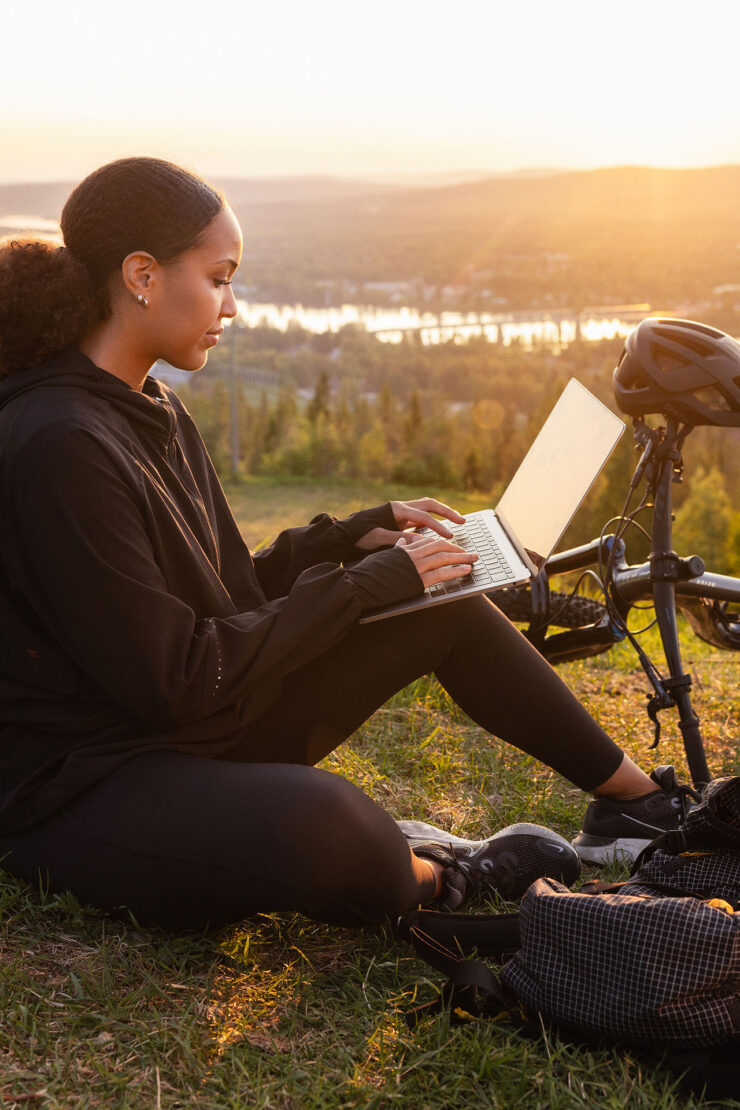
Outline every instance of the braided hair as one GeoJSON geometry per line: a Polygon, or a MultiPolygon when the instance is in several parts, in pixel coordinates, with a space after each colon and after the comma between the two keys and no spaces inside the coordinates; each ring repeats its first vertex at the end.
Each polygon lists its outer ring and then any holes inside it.
{"type": "Polygon", "coordinates": [[[93,325],[111,315],[108,282],[129,254],[138,250],[149,252],[161,263],[168,263],[198,243],[200,236],[225,204],[222,195],[195,174],[166,161],[148,157],[131,157],[109,163],[90,174],[72,191],[62,211],[61,224],[64,246],[41,239],[12,239],[0,245],[0,378],[38,364],[78,342],[93,325]]]}

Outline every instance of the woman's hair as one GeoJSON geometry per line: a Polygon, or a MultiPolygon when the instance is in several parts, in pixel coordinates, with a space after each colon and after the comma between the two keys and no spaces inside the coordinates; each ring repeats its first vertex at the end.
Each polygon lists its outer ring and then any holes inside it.
{"type": "Polygon", "coordinates": [[[92,325],[110,315],[108,280],[131,252],[146,251],[162,263],[170,262],[197,243],[202,232],[224,206],[223,196],[199,177],[169,162],[145,156],[117,160],[93,172],[74,189],[63,208],[61,223],[64,246],[45,240],[16,239],[0,244],[0,378],[42,362],[77,342],[92,325]]]}

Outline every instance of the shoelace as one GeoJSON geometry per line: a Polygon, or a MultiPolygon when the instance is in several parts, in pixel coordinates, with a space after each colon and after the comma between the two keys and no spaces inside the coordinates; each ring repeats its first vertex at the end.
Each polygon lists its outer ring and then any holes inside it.
{"type": "MultiPolygon", "coordinates": [[[[671,804],[676,800],[680,811],[679,826],[683,825],[690,810],[701,801],[701,794],[687,784],[683,784],[676,781],[671,790],[672,795],[671,804]]],[[[652,824],[623,811],[622,817],[640,827],[659,834],[666,832],[661,826],[652,824]]]]}
{"type": "Polygon", "coordinates": [[[484,867],[480,864],[471,864],[470,860],[458,857],[454,844],[447,845],[453,860],[448,868],[455,871],[464,879],[466,886],[465,897],[469,897],[473,893],[480,893],[491,887],[492,882],[497,888],[502,882],[500,868],[497,876],[496,866],[492,861],[490,867],[484,867]]]}
{"type": "Polygon", "coordinates": [[[449,847],[453,860],[452,867],[462,874],[466,882],[476,891],[480,891],[483,883],[483,874],[480,867],[473,867],[468,859],[463,858],[459,858],[455,850],[456,846],[450,843],[449,847]]]}

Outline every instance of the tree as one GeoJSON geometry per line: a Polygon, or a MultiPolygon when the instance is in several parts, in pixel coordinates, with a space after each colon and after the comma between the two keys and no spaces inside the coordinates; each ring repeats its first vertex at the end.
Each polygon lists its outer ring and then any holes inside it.
{"type": "Polygon", "coordinates": [[[320,413],[312,426],[308,446],[308,473],[313,477],[331,477],[337,475],[340,452],[336,431],[328,416],[320,413]]]}
{"type": "Polygon", "coordinates": [[[726,489],[722,472],[715,468],[707,471],[700,467],[692,481],[689,493],[681,508],[677,511],[674,529],[674,545],[681,555],[699,554],[704,560],[708,568],[720,572],[726,568],[728,537],[731,513],[730,501],[726,489]]]}
{"type": "Polygon", "coordinates": [[[735,512],[731,514],[729,523],[725,556],[725,568],[727,572],[732,575],[740,575],[740,512],[735,512]]]}
{"type": "Polygon", "coordinates": [[[388,451],[385,433],[382,425],[376,421],[371,428],[360,438],[357,459],[357,467],[360,476],[378,480],[385,479],[387,472],[387,457],[388,451]]]}
{"type": "Polygon", "coordinates": [[[319,375],[316,386],[314,396],[309,403],[306,412],[308,418],[312,424],[315,424],[320,416],[324,416],[328,421],[330,413],[330,399],[331,393],[328,375],[326,371],[322,370],[319,375]]]}
{"type": "Polygon", "coordinates": [[[423,420],[422,407],[418,391],[414,390],[409,397],[407,416],[404,422],[404,434],[407,445],[412,446],[418,441],[423,427],[423,420]]]}
{"type": "Polygon", "coordinates": [[[477,449],[472,446],[465,456],[463,466],[462,479],[465,490],[474,491],[482,489],[483,485],[480,461],[477,449]]]}

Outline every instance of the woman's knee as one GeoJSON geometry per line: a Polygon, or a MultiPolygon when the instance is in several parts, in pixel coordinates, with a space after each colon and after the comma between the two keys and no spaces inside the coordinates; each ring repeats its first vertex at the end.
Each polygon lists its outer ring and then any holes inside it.
{"type": "Polygon", "coordinates": [[[358,919],[377,921],[400,914],[416,905],[419,899],[419,885],[413,870],[411,854],[405,838],[390,815],[361,790],[341,777],[324,772],[324,777],[318,788],[320,797],[320,820],[314,828],[316,857],[321,863],[320,886],[357,910],[358,919]]]}

